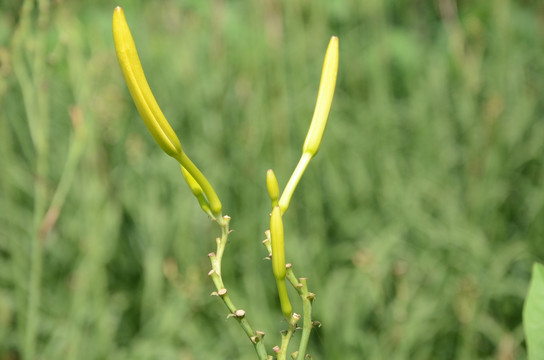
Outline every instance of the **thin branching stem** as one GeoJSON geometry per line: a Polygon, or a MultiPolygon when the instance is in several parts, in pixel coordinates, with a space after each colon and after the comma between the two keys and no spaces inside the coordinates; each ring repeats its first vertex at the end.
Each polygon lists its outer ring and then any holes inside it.
{"type": "Polygon", "coordinates": [[[303,328],[299,347],[298,354],[298,358],[303,359],[305,355],[312,327],[312,322],[311,318],[312,308],[311,300],[310,296],[308,292],[307,283],[307,279],[301,277],[302,289],[300,295],[302,300],[303,306],[303,328]]]}
{"type": "Polygon", "coordinates": [[[282,334],[281,352],[278,355],[278,360],[283,360],[287,359],[287,355],[289,344],[290,341],[292,336],[296,330],[297,323],[300,318],[300,314],[293,313],[290,319],[289,320],[289,326],[287,331],[283,333],[282,334]]]}
{"type": "Polygon", "coordinates": [[[302,360],[306,355],[306,351],[312,327],[313,327],[312,318],[312,302],[315,295],[308,291],[307,282],[306,278],[297,279],[290,264],[287,265],[286,279],[288,280],[298,293],[301,299],[303,306],[303,320],[302,333],[298,351],[297,359],[302,360]]]}
{"type": "Polygon", "coordinates": [[[224,284],[221,271],[222,258],[223,256],[230,232],[229,227],[230,217],[226,216],[218,216],[216,220],[221,229],[221,237],[216,239],[217,247],[216,253],[209,253],[212,269],[209,274],[216,287],[217,291],[215,294],[221,298],[229,311],[229,317],[234,317],[238,322],[254,346],[258,356],[259,360],[265,360],[269,359],[262,339],[265,333],[255,331],[250,324],[246,317],[245,311],[237,308],[232,301],[224,284]]]}

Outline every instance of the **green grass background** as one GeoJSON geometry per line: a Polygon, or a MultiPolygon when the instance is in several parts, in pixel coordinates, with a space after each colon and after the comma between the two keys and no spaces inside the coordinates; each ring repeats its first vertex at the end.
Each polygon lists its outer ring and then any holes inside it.
{"type": "Polygon", "coordinates": [[[309,350],[314,359],[526,359],[521,311],[533,261],[544,260],[544,3],[537,0],[438,0],[434,1],[360,0],[227,1],[223,0],[108,1],[26,0],[28,15],[21,16],[23,0],[1,0],[0,13],[0,359],[255,359],[255,351],[234,320],[226,320],[226,307],[213,297],[207,253],[214,250],[218,228],[202,213],[183,180],[176,162],[161,152],[145,128],[129,96],[114,54],[110,19],[115,5],[123,6],[152,89],[187,152],[214,185],[235,230],[225,253],[223,275],[235,304],[246,310],[252,325],[265,332],[267,349],[279,343],[279,331],[286,326],[279,308],[272,271],[261,243],[268,223],[269,203],[264,182],[266,170],[273,167],[283,187],[297,162],[315,102],[324,53],[331,34],[340,39],[339,77],[334,102],[323,144],[297,190],[285,218],[287,257],[299,276],[309,277],[310,290],[317,294],[313,315],[324,325],[312,334],[309,350]]]}

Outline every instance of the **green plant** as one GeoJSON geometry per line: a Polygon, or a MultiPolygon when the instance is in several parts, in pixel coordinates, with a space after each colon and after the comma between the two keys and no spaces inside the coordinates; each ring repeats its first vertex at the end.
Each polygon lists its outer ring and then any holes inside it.
{"type": "Polygon", "coordinates": [[[529,360],[540,360],[544,359],[544,266],[535,262],[532,271],[532,279],[530,285],[523,312],[523,320],[528,352],[528,356],[529,360]]]}
{"type": "MultiPolygon", "coordinates": [[[[222,260],[230,232],[229,226],[230,217],[222,214],[222,205],[214,189],[204,175],[185,153],[177,136],[163,114],[155,99],[147,82],[139,59],[133,39],[122,9],[118,7],[114,10],[113,21],[113,34],[118,59],[127,85],[136,106],[147,128],[164,152],[179,162],[184,179],[199,203],[203,211],[219,225],[222,235],[216,239],[217,248],[215,252],[209,254],[212,268],[208,274],[217,289],[213,294],[221,298],[229,311],[229,316],[237,320],[252,343],[260,359],[272,359],[263,343],[264,332],[255,329],[250,323],[244,310],[235,306],[228,292],[222,276],[222,260]]],[[[282,333],[281,345],[272,348],[278,359],[286,359],[289,345],[293,335],[298,328],[297,323],[302,317],[302,333],[298,350],[290,355],[295,359],[306,359],[306,351],[312,327],[321,324],[312,320],[312,302],[316,295],[308,291],[307,278],[296,278],[291,265],[285,263],[284,233],[282,216],[288,209],[293,194],[310,161],[318,152],[331,107],[336,82],[338,63],[338,39],[333,36],[330,41],[325,58],[319,91],[313,117],[302,150],[302,156],[280,197],[278,182],[272,170],[267,171],[267,185],[272,207],[270,230],[266,232],[266,238],[263,242],[272,260],[272,265],[282,312],[288,323],[288,329],[282,333]],[[286,281],[290,283],[297,292],[302,303],[303,315],[293,312],[286,287],[286,281]]]]}

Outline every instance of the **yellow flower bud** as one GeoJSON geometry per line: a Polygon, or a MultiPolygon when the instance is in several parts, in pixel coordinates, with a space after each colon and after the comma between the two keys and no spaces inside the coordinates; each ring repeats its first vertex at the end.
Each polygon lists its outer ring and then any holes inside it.
{"type": "Polygon", "coordinates": [[[275,206],[272,211],[270,225],[270,232],[272,252],[272,261],[273,273],[276,279],[276,280],[281,308],[284,315],[288,320],[291,315],[292,309],[289,299],[285,283],[286,271],[284,240],[284,233],[281,210],[280,210],[279,206],[275,206]]]}
{"type": "Polygon", "coordinates": [[[202,173],[187,156],[182,149],[179,139],[164,116],[153,95],[145,77],[132,36],[121,7],[116,7],[113,16],[113,35],[117,55],[126,83],[137,108],[146,126],[160,147],[169,155],[175,158],[181,164],[184,177],[190,188],[205,212],[212,215],[217,219],[222,220],[222,206],[214,190],[202,173]]]}
{"type": "Polygon", "coordinates": [[[272,251],[272,260],[273,272],[276,279],[281,280],[285,279],[286,273],[286,269],[284,242],[284,233],[282,217],[281,212],[279,206],[275,206],[272,211],[270,223],[270,228],[272,251]]]}
{"type": "Polygon", "coordinates": [[[303,153],[278,202],[282,213],[286,212],[294,192],[298,184],[310,161],[319,149],[322,137],[325,129],[333,98],[337,76],[338,62],[338,38],[334,35],[330,40],[325,57],[318,95],[316,105],[310,127],[303,146],[303,153]]]}
{"type": "Polygon", "coordinates": [[[164,116],[153,95],[144,74],[131,33],[125,18],[124,13],[121,7],[116,7],[113,16],[113,33],[115,46],[118,59],[126,82],[134,102],[146,126],[160,147],[169,155],[176,158],[182,153],[182,149],[179,139],[164,116]]]}
{"type": "Polygon", "coordinates": [[[272,207],[274,207],[278,204],[279,192],[279,186],[276,178],[274,173],[272,169],[269,169],[267,172],[266,179],[267,187],[270,198],[272,202],[272,207]]]}
{"type": "Polygon", "coordinates": [[[319,149],[322,137],[325,129],[329,114],[334,94],[337,75],[338,63],[338,38],[334,35],[330,40],[325,57],[319,89],[314,113],[308,133],[303,146],[303,153],[308,153],[314,156],[319,149]]]}

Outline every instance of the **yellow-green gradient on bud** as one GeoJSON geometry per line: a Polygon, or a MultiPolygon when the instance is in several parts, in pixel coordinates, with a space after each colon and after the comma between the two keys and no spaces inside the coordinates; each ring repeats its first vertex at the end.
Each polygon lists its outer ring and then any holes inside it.
{"type": "Polygon", "coordinates": [[[116,51],[119,63],[129,90],[135,104],[147,128],[161,148],[169,155],[176,158],[182,153],[182,149],[179,139],[164,116],[153,95],[144,74],[131,33],[125,18],[124,13],[121,7],[116,7],[113,16],[113,34],[116,51]]]}
{"type": "Polygon", "coordinates": [[[272,169],[268,169],[266,177],[266,181],[268,193],[272,203],[272,207],[274,207],[278,204],[279,192],[279,186],[275,175],[272,169]]]}
{"type": "MultiPolygon", "coordinates": [[[[198,185],[205,195],[211,211],[216,219],[221,219],[222,206],[220,201],[215,191],[207,179],[186,154],[182,152],[179,157],[176,158],[186,172],[191,175],[190,181],[194,180],[198,185]]],[[[188,182],[192,192],[196,188],[188,182]]],[[[197,198],[200,204],[201,199],[197,198]]],[[[187,176],[185,179],[187,180],[187,176]]]]}
{"type": "Polygon", "coordinates": [[[200,186],[188,171],[180,164],[181,171],[184,178],[194,196],[196,197],[202,209],[209,215],[213,218],[213,214],[211,210],[208,202],[204,195],[202,188],[200,186]]]}
{"type": "Polygon", "coordinates": [[[329,114],[334,94],[337,76],[339,52],[338,41],[337,37],[333,36],[330,41],[326,52],[319,89],[315,108],[310,127],[303,146],[303,153],[308,153],[314,156],[319,149],[323,134],[325,129],[329,114]]]}

